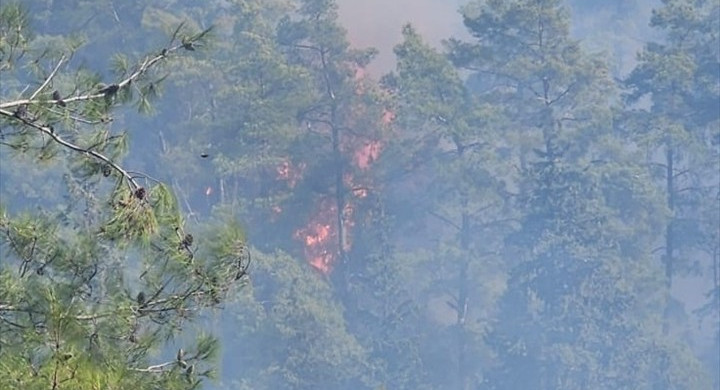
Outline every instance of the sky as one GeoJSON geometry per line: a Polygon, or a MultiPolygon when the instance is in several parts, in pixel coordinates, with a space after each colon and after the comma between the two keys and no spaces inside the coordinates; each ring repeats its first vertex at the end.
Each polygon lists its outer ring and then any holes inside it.
{"type": "MultiPolygon", "coordinates": [[[[462,18],[459,12],[460,7],[470,2],[469,0],[338,0],[340,22],[347,29],[349,39],[356,48],[374,47],[379,50],[378,57],[369,65],[369,72],[374,76],[379,77],[394,69],[394,60],[393,47],[401,41],[401,28],[407,23],[411,23],[427,42],[438,48],[443,40],[453,37],[465,40],[470,38],[462,22],[462,18]]],[[[617,75],[626,76],[636,63],[636,54],[649,37],[657,38],[648,24],[652,8],[660,5],[658,0],[646,0],[645,4],[632,6],[633,12],[626,17],[636,22],[628,24],[626,20],[621,33],[616,32],[613,25],[606,32],[604,24],[608,23],[610,8],[598,10],[599,14],[572,15],[575,24],[572,28],[572,34],[583,41],[585,47],[591,51],[606,50],[617,58],[617,75]],[[635,30],[631,32],[636,43],[624,38],[629,25],[635,25],[635,30]]]]}
{"type": "Polygon", "coordinates": [[[411,23],[416,29],[430,44],[439,47],[442,40],[452,37],[467,37],[459,10],[461,4],[468,3],[463,0],[396,0],[392,1],[382,0],[339,0],[339,17],[341,24],[347,28],[350,41],[358,48],[374,47],[379,50],[379,55],[369,68],[370,73],[378,77],[393,69],[394,61],[393,46],[401,42],[401,30],[403,25],[411,23]]]}

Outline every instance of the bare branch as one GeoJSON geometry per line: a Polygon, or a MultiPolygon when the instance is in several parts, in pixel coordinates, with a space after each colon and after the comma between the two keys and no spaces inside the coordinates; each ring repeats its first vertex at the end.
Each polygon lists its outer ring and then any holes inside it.
{"type": "Polygon", "coordinates": [[[132,368],[133,371],[142,372],[155,373],[164,372],[165,368],[172,366],[177,365],[177,363],[174,359],[173,361],[167,362],[161,364],[150,366],[146,368],[132,368]]]}
{"type": "Polygon", "coordinates": [[[45,80],[41,86],[30,96],[29,100],[32,101],[50,82],[54,77],[62,64],[65,60],[67,58],[63,55],[58,62],[55,67],[50,74],[45,80]]]}
{"type": "Polygon", "coordinates": [[[564,96],[568,94],[575,85],[577,83],[571,83],[567,88],[553,99],[549,100],[547,103],[547,105],[551,105],[556,102],[563,98],[564,96]]]}
{"type": "Polygon", "coordinates": [[[445,222],[455,228],[461,231],[461,227],[449,219],[429,209],[428,213],[433,216],[445,222]]]}
{"type": "MultiPolygon", "coordinates": [[[[130,75],[118,83],[111,86],[117,86],[116,91],[129,85],[139,78],[151,68],[163,59],[167,58],[170,54],[183,48],[182,43],[167,49],[164,49],[158,54],[152,57],[145,58],[137,69],[130,75]]],[[[0,109],[6,109],[29,104],[48,103],[48,100],[35,100],[37,94],[50,80],[55,74],[61,63],[58,63],[55,70],[42,86],[28,99],[22,99],[0,103],[0,109]]],[[[103,98],[107,95],[107,91],[100,90],[96,92],[66,98],[64,101],[67,104],[82,101],[88,101],[103,98]]]]}

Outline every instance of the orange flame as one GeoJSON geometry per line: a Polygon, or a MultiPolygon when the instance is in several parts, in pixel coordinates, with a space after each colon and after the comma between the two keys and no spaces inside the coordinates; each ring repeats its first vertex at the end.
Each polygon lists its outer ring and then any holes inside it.
{"type": "Polygon", "coordinates": [[[367,170],[374,161],[376,161],[379,156],[382,149],[382,143],[379,141],[368,141],[358,149],[354,153],[354,159],[356,166],[362,170],[367,170]]]}
{"type": "Polygon", "coordinates": [[[350,190],[350,192],[358,198],[364,198],[368,196],[369,192],[368,187],[361,185],[355,184],[354,178],[352,174],[346,172],[343,178],[344,183],[350,190]]]}
{"type": "Polygon", "coordinates": [[[288,158],[276,167],[276,180],[283,180],[287,182],[290,188],[294,188],[294,187],[302,177],[306,165],[305,163],[301,163],[294,167],[289,160],[288,158]]]}
{"type": "Polygon", "coordinates": [[[296,231],[294,237],[304,243],[304,253],[306,258],[310,264],[321,272],[327,274],[331,271],[333,263],[338,253],[337,246],[337,227],[334,219],[335,209],[330,198],[320,202],[319,207],[312,218],[312,222],[307,226],[296,231]]]}
{"type": "MultiPolygon", "coordinates": [[[[304,244],[304,254],[309,264],[324,274],[329,274],[341,252],[348,252],[352,246],[352,231],[354,226],[355,210],[355,205],[358,200],[367,197],[369,193],[368,177],[355,178],[351,172],[345,172],[342,183],[353,197],[347,197],[340,216],[343,224],[343,235],[342,240],[338,240],[338,211],[334,198],[328,197],[322,199],[318,202],[317,207],[306,226],[295,231],[294,238],[304,244]],[[339,241],[343,243],[343,248],[339,248],[339,241]],[[360,183],[354,183],[357,179],[360,183]]],[[[368,170],[378,159],[385,145],[381,139],[373,139],[369,140],[347,134],[342,141],[342,149],[351,159],[353,164],[357,169],[356,174],[368,170]]],[[[291,188],[302,178],[305,165],[301,163],[294,167],[288,159],[277,167],[277,180],[285,180],[291,188]]],[[[356,95],[363,95],[367,89],[365,68],[357,67],[354,74],[356,83],[355,90],[356,95]]],[[[384,109],[378,119],[378,127],[382,130],[388,130],[390,124],[395,120],[395,113],[390,109],[384,109]]],[[[359,118],[366,118],[367,114],[361,105],[353,109],[354,115],[359,118]]]]}
{"type": "Polygon", "coordinates": [[[357,188],[352,188],[352,192],[356,197],[360,198],[364,198],[368,196],[368,189],[364,187],[355,187],[357,188]]]}
{"type": "Polygon", "coordinates": [[[316,224],[305,230],[305,241],[306,247],[305,254],[310,258],[309,263],[314,267],[326,274],[330,272],[333,259],[333,255],[327,250],[328,242],[331,236],[330,231],[330,225],[326,225],[316,224]]]}
{"type": "Polygon", "coordinates": [[[284,161],[276,167],[277,177],[279,179],[285,179],[285,180],[289,179],[290,175],[290,165],[289,161],[284,161]]]}
{"type": "Polygon", "coordinates": [[[330,235],[330,225],[317,225],[312,229],[313,233],[305,237],[306,245],[311,247],[325,242],[330,235]]]}

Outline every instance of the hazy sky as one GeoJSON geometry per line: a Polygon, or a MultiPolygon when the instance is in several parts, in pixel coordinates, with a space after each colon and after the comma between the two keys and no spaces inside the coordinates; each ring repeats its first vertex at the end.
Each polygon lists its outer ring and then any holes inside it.
{"type": "Polygon", "coordinates": [[[467,0],[368,0],[361,1],[353,0],[338,0],[340,21],[348,31],[348,36],[353,45],[358,48],[371,47],[376,48],[381,52],[370,67],[370,71],[377,77],[391,70],[394,64],[393,46],[400,42],[402,26],[409,22],[413,24],[418,32],[430,43],[438,46],[442,40],[454,36],[467,37],[458,10],[461,4],[467,3],[467,0]]]}

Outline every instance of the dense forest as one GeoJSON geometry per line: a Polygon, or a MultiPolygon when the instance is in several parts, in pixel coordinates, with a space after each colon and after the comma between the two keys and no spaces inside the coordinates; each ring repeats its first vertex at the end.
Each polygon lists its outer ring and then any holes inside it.
{"type": "Polygon", "coordinates": [[[0,373],[1,389],[406,389],[429,390],[720,389],[720,4],[715,0],[567,0],[378,1],[322,0],[165,0],[151,1],[22,0],[0,2],[0,373]]]}

